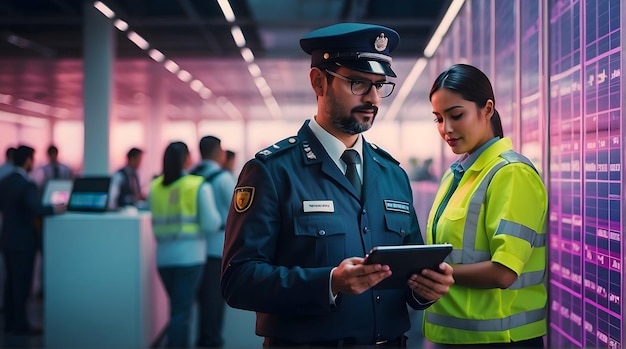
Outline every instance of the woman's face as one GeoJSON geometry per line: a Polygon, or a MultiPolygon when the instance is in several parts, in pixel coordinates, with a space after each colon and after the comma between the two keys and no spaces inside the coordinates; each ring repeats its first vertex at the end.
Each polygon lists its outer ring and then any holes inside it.
{"type": "Polygon", "coordinates": [[[474,102],[463,99],[460,94],[442,87],[431,95],[431,104],[439,132],[441,136],[447,143],[455,154],[472,153],[488,141],[494,137],[490,122],[491,117],[493,114],[493,101],[489,100],[483,108],[479,108],[474,102]]]}

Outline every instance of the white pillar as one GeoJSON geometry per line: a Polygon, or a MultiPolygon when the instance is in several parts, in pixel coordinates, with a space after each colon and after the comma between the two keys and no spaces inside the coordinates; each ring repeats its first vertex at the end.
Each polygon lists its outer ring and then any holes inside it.
{"type": "Polygon", "coordinates": [[[163,71],[165,68],[159,64],[151,64],[148,68],[150,72],[148,80],[149,101],[147,110],[147,114],[144,118],[145,125],[147,132],[147,148],[144,153],[142,164],[142,168],[149,169],[150,178],[154,175],[159,175],[162,171],[162,165],[163,153],[165,148],[163,140],[163,127],[167,120],[167,116],[169,99],[167,87],[163,80],[163,71]]]}
{"type": "Polygon", "coordinates": [[[84,25],[83,33],[84,55],[84,79],[83,83],[84,103],[84,175],[109,175],[109,145],[112,109],[114,104],[113,70],[115,51],[115,39],[111,20],[94,8],[92,2],[84,2],[84,25]]]}

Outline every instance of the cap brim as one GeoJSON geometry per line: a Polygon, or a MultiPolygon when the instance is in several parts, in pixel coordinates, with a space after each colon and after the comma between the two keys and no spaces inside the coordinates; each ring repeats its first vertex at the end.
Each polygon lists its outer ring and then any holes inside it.
{"type": "Polygon", "coordinates": [[[392,70],[389,63],[372,60],[345,60],[341,61],[337,61],[336,64],[343,66],[350,69],[362,72],[376,74],[384,75],[392,77],[397,77],[396,73],[392,70]]]}

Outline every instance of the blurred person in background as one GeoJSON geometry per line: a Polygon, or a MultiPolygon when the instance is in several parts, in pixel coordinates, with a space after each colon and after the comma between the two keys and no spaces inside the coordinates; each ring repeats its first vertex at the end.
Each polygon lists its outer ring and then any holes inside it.
{"type": "MultiPolygon", "coordinates": [[[[12,173],[15,169],[14,162],[14,155],[16,148],[12,147],[7,147],[5,154],[6,161],[0,166],[0,180],[12,173]]],[[[0,252],[0,302],[4,299],[3,293],[5,285],[6,276],[4,258],[0,252]]],[[[0,210],[0,230],[1,232],[2,220],[2,213],[0,210]]],[[[0,311],[4,307],[4,303],[0,303],[0,311]]]]}
{"type": "Polygon", "coordinates": [[[14,158],[15,171],[0,181],[0,211],[3,217],[0,239],[0,249],[4,255],[7,275],[4,292],[5,316],[4,320],[5,332],[9,334],[22,335],[40,334],[41,330],[33,328],[29,321],[27,313],[27,305],[31,292],[36,254],[41,245],[41,237],[37,232],[36,217],[64,213],[67,207],[63,204],[52,206],[46,206],[42,205],[35,182],[27,175],[32,171],[34,162],[34,148],[20,144],[15,151],[14,158]]]}
{"type": "Polygon", "coordinates": [[[208,184],[212,187],[215,199],[216,206],[220,213],[222,224],[217,234],[207,235],[207,257],[200,286],[198,290],[198,299],[199,313],[197,347],[222,347],[224,342],[222,335],[224,316],[226,305],[220,289],[221,264],[224,242],[224,227],[230,207],[231,200],[236,181],[232,173],[220,166],[224,163],[225,153],[221,146],[221,140],[213,136],[204,136],[199,143],[199,148],[202,159],[194,168],[191,173],[202,176],[208,184]]]}
{"type": "Polygon", "coordinates": [[[225,159],[222,167],[233,174],[234,174],[234,169],[236,157],[236,153],[234,151],[230,150],[226,150],[225,153],[225,159]]]}
{"type": "Polygon", "coordinates": [[[15,167],[14,166],[14,161],[13,159],[16,148],[12,147],[8,147],[6,150],[5,155],[5,163],[3,163],[0,167],[0,180],[14,171],[15,167]]]}
{"type": "Polygon", "coordinates": [[[206,247],[207,235],[216,234],[222,223],[219,212],[216,207],[212,187],[205,182],[203,177],[189,174],[186,171],[191,161],[187,145],[181,141],[168,144],[163,157],[163,173],[151,182],[148,201],[152,217],[152,226],[157,242],[157,251],[156,255],[158,271],[170,301],[170,316],[167,332],[167,348],[188,348],[191,313],[206,258],[206,247]]]}
{"type": "Polygon", "coordinates": [[[40,194],[42,193],[47,183],[51,179],[73,179],[75,175],[73,170],[67,165],[59,161],[59,149],[54,145],[50,145],[47,150],[48,162],[45,164],[35,169],[32,174],[32,177],[38,185],[40,194]]]}
{"type": "Polygon", "coordinates": [[[145,197],[142,192],[140,178],[138,171],[142,161],[143,150],[133,147],[126,153],[126,165],[115,172],[111,179],[111,191],[110,208],[122,208],[128,206],[137,206],[141,207],[145,197]]]}

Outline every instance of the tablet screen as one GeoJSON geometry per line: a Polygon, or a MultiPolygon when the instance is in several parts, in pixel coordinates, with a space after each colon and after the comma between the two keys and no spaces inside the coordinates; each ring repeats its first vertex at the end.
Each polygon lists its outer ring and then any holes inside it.
{"type": "Polygon", "coordinates": [[[370,253],[366,259],[365,264],[378,264],[389,265],[392,272],[391,276],[373,287],[373,289],[379,289],[402,288],[407,286],[407,282],[410,275],[418,273],[425,268],[434,270],[438,270],[438,266],[452,250],[452,245],[448,244],[433,244],[431,245],[411,245],[389,246],[378,246],[372,249],[370,253]]]}

